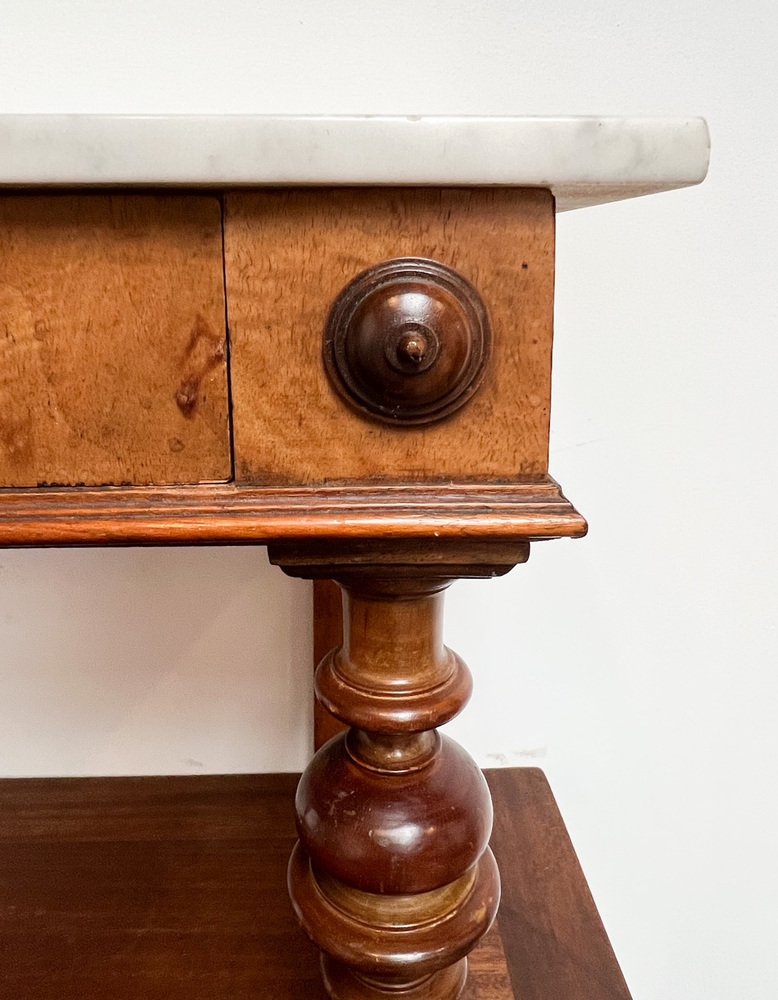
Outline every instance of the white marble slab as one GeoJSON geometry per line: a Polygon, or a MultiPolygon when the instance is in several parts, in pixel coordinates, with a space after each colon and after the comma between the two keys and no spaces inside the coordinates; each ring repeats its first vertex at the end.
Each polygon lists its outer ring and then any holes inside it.
{"type": "Polygon", "coordinates": [[[501,185],[551,188],[561,211],[697,184],[706,177],[709,155],[708,125],[700,118],[569,117],[369,117],[0,115],[0,186],[77,185],[185,185],[189,186],[286,185],[501,185]]]}

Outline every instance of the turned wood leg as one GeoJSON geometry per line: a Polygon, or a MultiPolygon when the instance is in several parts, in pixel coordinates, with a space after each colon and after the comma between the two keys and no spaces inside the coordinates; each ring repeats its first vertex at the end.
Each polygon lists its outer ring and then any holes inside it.
{"type": "MultiPolygon", "coordinates": [[[[471,694],[471,674],[461,658],[442,643],[443,596],[456,567],[421,564],[331,565],[325,568],[343,589],[343,643],[324,657],[316,672],[316,696],[323,707],[350,727],[320,748],[302,777],[295,800],[299,840],[289,865],[289,887],[293,905],[304,929],[321,949],[324,978],[330,996],[338,1000],[397,998],[408,1000],[453,1000],[461,994],[466,979],[466,956],[492,924],[499,902],[499,875],[488,844],[493,813],[488,789],[477,765],[459,745],[436,730],[459,713],[471,694]]],[[[512,546],[509,565],[459,565],[462,575],[493,575],[526,558],[526,546],[512,546]]],[[[324,575],[324,569],[273,551],[270,556],[295,575],[324,575]]]]}

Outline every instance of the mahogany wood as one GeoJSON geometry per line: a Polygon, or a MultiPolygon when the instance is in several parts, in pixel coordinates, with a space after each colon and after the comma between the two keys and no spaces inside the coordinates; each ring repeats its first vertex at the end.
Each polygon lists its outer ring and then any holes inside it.
{"type": "MultiPolygon", "coordinates": [[[[15,1000],[233,1000],[324,1000],[316,950],[299,930],[285,891],[284,872],[295,835],[292,804],[297,775],[232,776],[0,780],[0,998],[15,1000]]],[[[535,768],[485,772],[496,804],[492,844],[502,869],[504,903],[495,926],[471,955],[466,1000],[628,1000],[628,993],[545,778],[535,768]]]]}
{"type": "Polygon", "coordinates": [[[260,488],[220,484],[190,487],[0,490],[0,546],[163,544],[266,544],[274,540],[337,539],[354,541],[385,538],[427,540],[485,539],[496,540],[578,537],[586,533],[586,522],[562,495],[557,484],[546,476],[513,485],[400,485],[388,487],[260,488]]]}
{"type": "Polygon", "coordinates": [[[220,201],[215,196],[131,194],[6,194],[0,195],[0,484],[6,486],[192,483],[231,478],[220,201]]]}
{"type": "Polygon", "coordinates": [[[479,388],[489,358],[491,335],[486,309],[477,291],[456,271],[437,262],[416,258],[399,258],[376,265],[359,275],[343,290],[328,316],[324,341],[324,360],[331,382],[348,403],[372,418],[400,425],[427,424],[439,420],[463,406],[479,388]]]}
{"type": "Polygon", "coordinates": [[[492,844],[503,871],[503,900],[500,913],[501,929],[516,997],[525,1000],[536,997],[546,1000],[630,1000],[630,994],[589,891],[558,810],[551,807],[553,800],[545,777],[539,768],[514,770],[494,770],[487,774],[495,803],[495,820],[492,844]]]}
{"type": "Polygon", "coordinates": [[[460,712],[470,695],[471,677],[463,661],[442,643],[443,593],[452,576],[493,576],[528,558],[528,543],[449,543],[400,545],[397,541],[346,546],[341,543],[274,543],[269,557],[293,575],[336,578],[344,592],[342,645],[325,656],[316,672],[316,697],[331,714],[352,727],[321,747],[301,778],[296,797],[299,843],[290,863],[289,884],[292,902],[305,930],[322,950],[325,981],[334,1000],[395,998],[453,1000],[461,995],[466,975],[465,956],[488,930],[499,900],[499,877],[488,845],[492,816],[491,802],[480,770],[461,748],[436,730],[460,712]]]}
{"type": "Polygon", "coordinates": [[[549,191],[505,189],[312,189],[231,193],[225,200],[225,255],[231,336],[236,475],[239,482],[290,485],[378,479],[388,481],[510,480],[547,473],[554,267],[554,206],[549,191]],[[447,419],[430,426],[397,428],[376,422],[346,407],[327,375],[322,359],[322,339],[329,310],[346,284],[366,269],[396,256],[429,258],[456,269],[481,295],[491,319],[494,352],[480,389],[468,404],[447,419]]]}

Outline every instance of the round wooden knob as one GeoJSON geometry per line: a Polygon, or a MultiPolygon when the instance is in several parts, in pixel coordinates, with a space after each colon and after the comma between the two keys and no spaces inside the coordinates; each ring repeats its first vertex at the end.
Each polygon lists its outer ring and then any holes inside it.
{"type": "Polygon", "coordinates": [[[486,308],[477,292],[463,276],[439,262],[416,258],[400,258],[380,264],[360,274],[343,290],[331,310],[325,334],[324,359],[329,376],[339,393],[353,406],[372,417],[395,424],[422,424],[436,421],[452,413],[470,399],[480,385],[489,356],[491,337],[486,308]]]}

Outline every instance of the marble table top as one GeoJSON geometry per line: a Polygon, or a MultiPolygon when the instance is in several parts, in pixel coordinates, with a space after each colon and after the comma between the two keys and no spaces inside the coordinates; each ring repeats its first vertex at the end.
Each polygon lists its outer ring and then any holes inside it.
{"type": "Polygon", "coordinates": [[[709,157],[709,135],[705,121],[697,118],[582,117],[290,116],[0,115],[0,186],[144,185],[163,186],[431,185],[543,187],[554,192],[558,210],[563,211],[697,184],[705,178],[709,157]]]}

